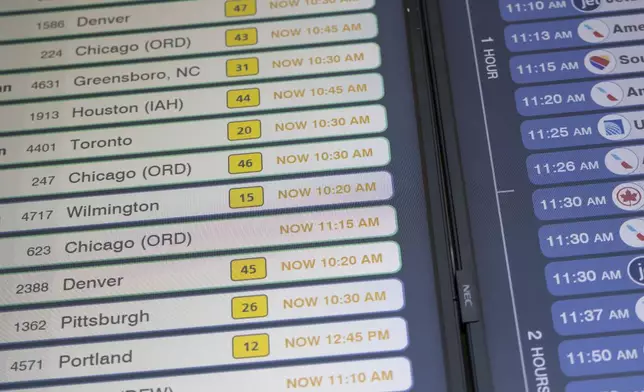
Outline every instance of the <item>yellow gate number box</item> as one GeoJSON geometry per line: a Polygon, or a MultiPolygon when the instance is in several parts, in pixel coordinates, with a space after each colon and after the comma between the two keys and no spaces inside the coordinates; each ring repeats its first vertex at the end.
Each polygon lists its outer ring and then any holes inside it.
{"type": "Polygon", "coordinates": [[[260,90],[256,88],[252,89],[234,90],[229,90],[227,93],[227,105],[229,109],[247,108],[252,107],[256,107],[260,105],[260,90]]]}
{"type": "Polygon", "coordinates": [[[233,337],[233,358],[238,359],[266,357],[270,354],[270,339],[268,334],[259,334],[253,335],[237,336],[233,337]]]}
{"type": "Polygon", "coordinates": [[[259,75],[259,58],[242,58],[240,59],[234,59],[226,61],[226,69],[228,77],[237,77],[259,75]]]}
{"type": "Polygon", "coordinates": [[[237,188],[229,190],[229,204],[230,208],[235,209],[257,207],[264,206],[264,191],[263,187],[249,187],[247,188],[237,188]]]}
{"type": "Polygon", "coordinates": [[[258,120],[252,120],[246,121],[232,122],[228,123],[228,139],[231,141],[236,141],[257,139],[261,138],[262,134],[261,129],[261,122],[258,120]]]}
{"type": "Polygon", "coordinates": [[[246,154],[238,154],[229,156],[229,174],[235,174],[254,173],[263,171],[262,155],[261,153],[250,153],[246,154]]]}
{"type": "Polygon", "coordinates": [[[225,3],[225,13],[226,17],[233,17],[252,16],[256,14],[257,10],[256,4],[256,0],[230,0],[225,3]]]}
{"type": "Polygon", "coordinates": [[[227,30],[225,34],[226,44],[229,47],[247,46],[256,45],[258,42],[258,32],[256,28],[245,28],[243,29],[237,29],[227,30]]]}
{"type": "Polygon", "coordinates": [[[233,319],[241,319],[262,318],[268,316],[268,297],[264,295],[259,296],[237,297],[232,299],[232,315],[233,319]]]}
{"type": "Polygon", "coordinates": [[[249,259],[243,259],[233,260],[231,263],[231,279],[234,281],[261,280],[267,278],[267,262],[265,258],[253,258],[249,259]]]}

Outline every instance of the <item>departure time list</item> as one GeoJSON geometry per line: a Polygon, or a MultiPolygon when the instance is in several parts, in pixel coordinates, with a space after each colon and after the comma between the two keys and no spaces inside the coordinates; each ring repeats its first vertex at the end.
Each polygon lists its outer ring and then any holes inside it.
{"type": "MultiPolygon", "coordinates": [[[[486,321],[490,330],[505,330],[503,337],[488,331],[496,390],[507,392],[631,392],[644,390],[644,354],[643,348],[644,312],[644,261],[641,251],[644,247],[644,184],[641,177],[644,172],[644,113],[644,5],[643,1],[599,0],[503,0],[495,1],[469,1],[469,15],[478,66],[484,117],[463,138],[484,140],[486,151],[480,150],[481,159],[492,160],[492,169],[486,181],[493,184],[498,209],[493,219],[500,220],[499,237],[478,248],[499,244],[494,257],[480,257],[477,265],[485,295],[497,295],[499,308],[486,321]],[[516,337],[512,346],[501,349],[498,343],[510,334],[516,337]]],[[[463,158],[470,181],[481,176],[481,161],[468,163],[474,152],[463,158]]],[[[477,201],[470,196],[470,208],[477,214],[490,205],[476,206],[477,201]]],[[[478,235],[490,230],[481,221],[478,235]]]]}
{"type": "Polygon", "coordinates": [[[446,390],[428,227],[403,5],[402,1],[334,0],[50,1],[4,0],[0,6],[0,327],[0,389],[73,392],[158,391],[279,391],[313,389],[320,391],[407,391],[414,385],[446,390]]]}

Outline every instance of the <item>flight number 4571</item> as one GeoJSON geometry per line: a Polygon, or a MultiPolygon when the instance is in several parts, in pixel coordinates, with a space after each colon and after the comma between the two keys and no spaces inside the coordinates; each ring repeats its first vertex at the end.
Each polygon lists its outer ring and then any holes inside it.
{"type": "Polygon", "coordinates": [[[43,368],[43,360],[23,360],[21,361],[15,361],[11,363],[10,370],[17,372],[21,372],[39,370],[43,368]]]}

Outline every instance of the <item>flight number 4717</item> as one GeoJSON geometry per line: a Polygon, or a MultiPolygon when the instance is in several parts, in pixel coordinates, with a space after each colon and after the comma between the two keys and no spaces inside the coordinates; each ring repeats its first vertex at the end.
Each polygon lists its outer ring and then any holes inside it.
{"type": "Polygon", "coordinates": [[[29,211],[22,214],[21,219],[22,220],[27,222],[48,220],[52,217],[53,213],[53,210],[43,210],[39,211],[29,211]]]}

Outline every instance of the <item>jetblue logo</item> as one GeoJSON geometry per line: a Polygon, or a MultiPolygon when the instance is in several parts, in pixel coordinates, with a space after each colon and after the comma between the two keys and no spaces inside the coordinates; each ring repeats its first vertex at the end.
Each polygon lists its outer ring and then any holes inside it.
{"type": "Polygon", "coordinates": [[[601,3],[601,0],[572,0],[574,6],[579,10],[585,12],[593,11],[600,7],[601,3]]]}
{"type": "Polygon", "coordinates": [[[628,268],[628,273],[631,280],[638,285],[644,286],[644,257],[639,257],[630,261],[628,268]]]}

